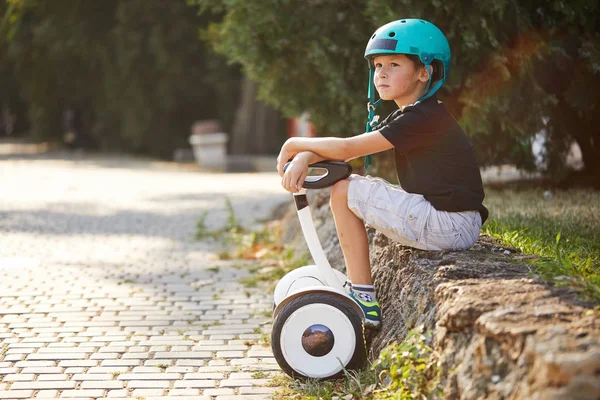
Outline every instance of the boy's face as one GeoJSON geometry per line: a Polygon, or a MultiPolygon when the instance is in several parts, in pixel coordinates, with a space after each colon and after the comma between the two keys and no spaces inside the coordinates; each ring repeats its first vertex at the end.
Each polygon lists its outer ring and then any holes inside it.
{"type": "Polygon", "coordinates": [[[417,100],[421,95],[428,80],[429,74],[425,68],[416,68],[412,61],[404,55],[400,54],[396,55],[388,55],[376,56],[374,59],[375,72],[374,79],[374,83],[380,97],[384,100],[394,100],[400,106],[410,104],[417,100]]]}

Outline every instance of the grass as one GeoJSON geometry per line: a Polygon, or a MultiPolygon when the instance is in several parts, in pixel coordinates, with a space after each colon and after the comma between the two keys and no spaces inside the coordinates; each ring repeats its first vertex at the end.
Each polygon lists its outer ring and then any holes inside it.
{"type": "Polygon", "coordinates": [[[490,210],[490,218],[481,231],[497,238],[505,245],[520,249],[524,253],[539,256],[532,262],[537,273],[543,278],[558,285],[569,285],[580,291],[583,297],[596,302],[600,302],[600,192],[588,190],[555,191],[550,195],[541,189],[509,190],[487,189],[484,203],[490,210]]]}
{"type": "MultiPolygon", "coordinates": [[[[201,240],[208,237],[213,238],[219,237],[227,248],[218,255],[220,260],[230,259],[256,260],[258,265],[249,271],[253,274],[239,281],[247,288],[255,288],[264,283],[268,290],[272,290],[275,283],[288,272],[295,268],[309,263],[308,255],[295,256],[292,250],[284,247],[281,240],[281,230],[279,221],[267,222],[261,231],[248,231],[241,226],[235,214],[231,202],[227,198],[226,203],[228,211],[228,217],[225,226],[217,231],[209,231],[205,226],[206,214],[202,215],[197,223],[196,239],[201,240]]],[[[207,270],[217,273],[220,267],[216,266],[207,270]]],[[[249,292],[245,292],[248,297],[249,292]]]]}
{"type": "MultiPolygon", "coordinates": [[[[251,269],[252,275],[241,279],[240,281],[246,288],[253,288],[257,287],[261,284],[265,284],[269,287],[265,290],[273,291],[276,282],[289,272],[298,267],[310,264],[308,255],[300,256],[295,256],[291,249],[287,249],[282,251],[270,253],[269,258],[263,262],[263,267],[258,267],[251,269]]],[[[267,316],[266,311],[264,316],[267,316]]]]}
{"type": "Polygon", "coordinates": [[[257,371],[253,373],[252,373],[251,377],[254,379],[265,379],[269,377],[269,374],[263,371],[257,371]]]}
{"type": "Polygon", "coordinates": [[[200,216],[196,224],[195,240],[203,240],[208,238],[213,239],[222,238],[226,242],[236,235],[243,234],[247,232],[240,224],[235,214],[231,200],[226,196],[225,202],[228,213],[227,221],[224,227],[218,230],[209,230],[205,223],[208,216],[208,212],[203,212],[200,216]]]}

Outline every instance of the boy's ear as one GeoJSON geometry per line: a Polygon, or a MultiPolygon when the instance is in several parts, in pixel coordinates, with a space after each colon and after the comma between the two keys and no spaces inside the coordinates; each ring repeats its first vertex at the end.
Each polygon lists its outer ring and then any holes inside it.
{"type": "MultiPolygon", "coordinates": [[[[422,66],[420,69],[419,74],[419,81],[423,82],[424,83],[428,82],[430,75],[426,66],[422,66]]],[[[430,69],[433,70],[433,66],[430,66],[430,69]]]]}

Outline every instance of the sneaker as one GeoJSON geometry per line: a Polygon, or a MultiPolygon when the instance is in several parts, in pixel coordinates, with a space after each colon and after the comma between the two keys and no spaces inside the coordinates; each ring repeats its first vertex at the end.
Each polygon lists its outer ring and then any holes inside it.
{"type": "Polygon", "coordinates": [[[365,316],[365,326],[374,329],[379,329],[380,326],[381,310],[379,303],[377,301],[373,302],[368,302],[361,299],[357,297],[355,291],[353,291],[348,294],[361,308],[365,316]]]}

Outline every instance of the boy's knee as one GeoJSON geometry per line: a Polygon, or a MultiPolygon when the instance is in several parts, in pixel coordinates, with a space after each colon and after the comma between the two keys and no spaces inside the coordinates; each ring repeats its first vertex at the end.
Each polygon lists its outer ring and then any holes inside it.
{"type": "Polygon", "coordinates": [[[331,189],[330,202],[330,207],[334,210],[341,206],[347,208],[348,190],[349,184],[349,180],[341,180],[333,185],[331,189]]]}

